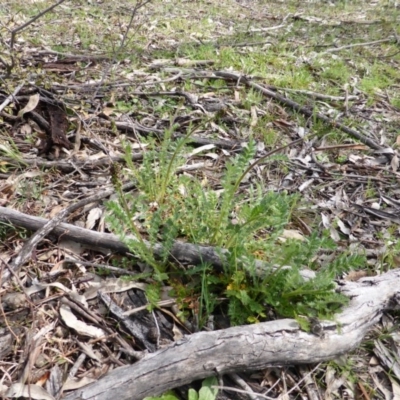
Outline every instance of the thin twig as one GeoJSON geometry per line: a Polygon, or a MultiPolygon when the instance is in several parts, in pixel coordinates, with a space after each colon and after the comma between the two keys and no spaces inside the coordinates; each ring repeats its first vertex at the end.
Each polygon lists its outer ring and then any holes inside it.
{"type": "MultiPolygon", "coordinates": [[[[212,388],[220,389],[226,391],[230,391],[238,393],[247,394],[249,394],[249,392],[245,390],[234,388],[229,387],[225,386],[212,386],[212,388]]],[[[261,394],[257,394],[258,397],[261,398],[269,400],[276,400],[276,398],[275,397],[271,397],[261,394]]]]}
{"type": "Polygon", "coordinates": [[[17,95],[24,85],[25,83],[25,79],[21,84],[17,86],[17,87],[12,94],[8,96],[5,100],[0,106],[0,112],[2,112],[5,107],[13,101],[14,101],[14,97],[17,95]]]}
{"type": "MultiPolygon", "coordinates": [[[[114,189],[109,189],[92,196],[88,197],[73,204],[58,213],[55,217],[48,221],[34,234],[30,238],[23,246],[19,253],[9,265],[9,271],[4,271],[0,281],[0,285],[4,284],[11,276],[12,274],[16,273],[31,256],[33,249],[49,234],[70,214],[86,205],[100,200],[109,196],[115,192],[114,189]]],[[[132,187],[133,183],[129,183],[127,187],[132,187]]]]}
{"type": "Polygon", "coordinates": [[[321,53],[319,53],[319,55],[323,55],[329,53],[337,52],[338,51],[355,47],[360,46],[367,46],[381,43],[390,42],[394,40],[391,38],[386,38],[388,39],[383,39],[369,42],[359,43],[355,43],[339,47],[335,48],[331,48],[321,53]]]}
{"type": "Polygon", "coordinates": [[[353,95],[349,96],[332,96],[306,90],[293,89],[277,87],[273,86],[269,86],[271,89],[276,90],[281,90],[286,92],[290,92],[302,94],[312,97],[316,99],[324,100],[337,101],[354,100],[358,99],[358,96],[353,95]]]}
{"type": "Polygon", "coordinates": [[[11,31],[11,37],[10,46],[11,50],[13,50],[15,41],[16,34],[23,29],[31,24],[45,14],[64,2],[66,0],[59,0],[57,3],[47,8],[28,21],[24,24],[16,28],[11,31]]]}
{"type": "Polygon", "coordinates": [[[309,118],[315,118],[322,121],[330,126],[341,130],[375,150],[384,150],[384,147],[380,145],[373,140],[363,135],[357,131],[348,127],[347,126],[311,109],[303,106],[263,86],[252,81],[248,77],[230,72],[218,71],[214,74],[222,78],[233,80],[237,82],[242,82],[248,86],[253,88],[259,91],[265,95],[276,100],[302,114],[309,118]]]}
{"type": "Polygon", "coordinates": [[[246,393],[250,400],[259,400],[260,397],[258,393],[254,393],[254,392],[251,388],[239,375],[235,373],[231,373],[230,375],[229,373],[229,378],[230,378],[238,385],[244,390],[246,391],[246,393]]]}

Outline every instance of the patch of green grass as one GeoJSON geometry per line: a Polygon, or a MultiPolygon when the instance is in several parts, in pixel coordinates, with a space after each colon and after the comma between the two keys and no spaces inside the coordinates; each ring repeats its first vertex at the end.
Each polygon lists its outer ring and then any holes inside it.
{"type": "MultiPolygon", "coordinates": [[[[13,139],[6,131],[3,135],[0,135],[0,156],[6,157],[11,159],[11,160],[15,161],[24,166],[26,166],[23,160],[23,156],[19,150],[13,139]]],[[[8,172],[9,164],[4,160],[0,165],[0,172],[8,172]]]]}
{"type": "Polygon", "coordinates": [[[246,91],[245,96],[246,96],[244,100],[242,101],[242,105],[245,109],[250,111],[251,107],[255,105],[260,105],[265,99],[262,94],[258,91],[253,89],[249,89],[251,90],[246,91]]]}
{"type": "Polygon", "coordinates": [[[23,240],[27,239],[28,235],[28,231],[26,229],[22,228],[18,228],[12,225],[10,225],[4,222],[0,222],[0,242],[3,243],[8,243],[12,237],[18,238],[23,240]]]}
{"type": "Polygon", "coordinates": [[[398,108],[396,109],[400,110],[400,97],[392,97],[390,101],[392,106],[398,108]]]}
{"type": "Polygon", "coordinates": [[[331,80],[338,84],[343,84],[348,82],[351,75],[351,72],[348,66],[341,60],[332,60],[328,63],[322,67],[322,72],[320,73],[320,77],[325,80],[331,80]]]}
{"type": "Polygon", "coordinates": [[[363,78],[360,83],[360,88],[369,94],[374,95],[378,91],[382,91],[388,88],[394,84],[399,82],[398,71],[392,67],[378,63],[374,63],[370,68],[363,78]]]}
{"type": "MultiPolygon", "coordinates": [[[[187,400],[215,400],[218,395],[218,389],[213,388],[218,385],[218,379],[215,377],[209,377],[202,382],[202,386],[198,392],[192,388],[188,389],[187,400]]],[[[173,391],[168,391],[160,396],[152,397],[147,397],[143,400],[180,400],[180,398],[175,395],[173,391]]]]}
{"type": "Polygon", "coordinates": [[[267,126],[268,122],[267,122],[269,118],[263,118],[259,119],[257,124],[253,129],[254,134],[256,138],[260,138],[261,141],[268,147],[272,147],[278,142],[279,136],[279,132],[275,129],[267,126]]]}

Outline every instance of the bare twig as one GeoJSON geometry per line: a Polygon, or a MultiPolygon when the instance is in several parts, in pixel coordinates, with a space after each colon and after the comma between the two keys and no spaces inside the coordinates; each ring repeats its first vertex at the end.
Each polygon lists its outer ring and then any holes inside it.
{"type": "MultiPolygon", "coordinates": [[[[232,380],[242,388],[247,395],[250,400],[260,400],[260,397],[258,393],[254,393],[254,392],[251,388],[239,375],[235,373],[232,373],[228,375],[232,380]]],[[[228,389],[229,391],[228,387],[223,389],[228,389]]],[[[264,398],[265,398],[263,394],[262,396],[264,398]]]]}
{"type": "Polygon", "coordinates": [[[287,92],[291,92],[295,93],[304,94],[310,97],[321,100],[338,101],[354,100],[358,98],[359,97],[354,95],[348,96],[333,96],[306,90],[294,89],[285,88],[270,86],[271,89],[277,90],[281,90],[287,92]]]}
{"type": "Polygon", "coordinates": [[[11,39],[10,46],[11,50],[13,50],[15,41],[16,34],[25,28],[30,25],[35,21],[56,7],[64,2],[66,0],[59,0],[58,2],[47,8],[28,21],[24,24],[16,28],[11,31],[11,39]]]}
{"type": "Polygon", "coordinates": [[[285,105],[290,107],[296,111],[299,112],[309,118],[313,117],[324,122],[325,123],[344,132],[366,144],[373,149],[382,151],[384,148],[373,140],[363,135],[357,131],[348,127],[347,126],[311,109],[303,106],[263,86],[252,81],[248,77],[230,72],[218,71],[214,73],[220,77],[233,80],[237,82],[242,82],[248,86],[253,88],[259,91],[265,95],[276,100],[285,105]]]}
{"type": "MultiPolygon", "coordinates": [[[[102,249],[123,253],[129,253],[129,249],[116,235],[88,230],[74,225],[62,222],[54,228],[53,235],[59,236],[76,241],[91,248],[102,249]]],[[[184,264],[194,265],[200,263],[208,263],[218,270],[223,270],[228,260],[228,251],[224,249],[178,241],[175,241],[170,252],[172,258],[179,261],[184,264]]],[[[39,230],[49,221],[45,219],[29,215],[4,207],[0,207],[0,221],[8,223],[31,230],[39,230]]],[[[255,260],[256,273],[262,276],[275,269],[270,264],[260,260],[255,260]]],[[[164,253],[164,247],[159,243],[151,245],[145,241],[150,249],[154,252],[156,257],[164,253]]],[[[315,277],[315,272],[303,268],[300,272],[304,279],[309,279],[315,277]]],[[[92,197],[89,203],[94,201],[92,197]]]]}
{"type": "Polygon", "coordinates": [[[391,38],[386,38],[388,39],[383,39],[369,42],[359,43],[355,43],[339,47],[333,48],[331,48],[321,53],[318,54],[321,55],[328,53],[336,52],[342,50],[360,46],[367,46],[381,43],[390,42],[394,40],[391,38]]]}
{"type": "MultiPolygon", "coordinates": [[[[75,203],[60,212],[52,219],[48,221],[34,234],[31,237],[23,246],[20,252],[10,264],[9,269],[15,274],[23,264],[29,259],[34,248],[64,220],[69,214],[90,203],[100,200],[109,196],[114,193],[114,189],[109,189],[75,203]]],[[[9,279],[11,275],[10,271],[5,271],[1,277],[0,284],[1,285],[9,279]]],[[[128,187],[132,187],[132,183],[130,183],[128,187]]]]}
{"type": "Polygon", "coordinates": [[[0,112],[9,104],[14,100],[14,98],[22,88],[24,86],[25,82],[24,80],[20,85],[17,86],[17,87],[12,94],[7,97],[0,106],[0,112]]]}
{"type": "MultiPolygon", "coordinates": [[[[123,48],[125,44],[128,35],[132,27],[134,19],[139,9],[151,2],[151,0],[137,0],[137,1],[131,12],[130,19],[129,23],[123,36],[120,44],[116,50],[114,54],[114,61],[115,61],[118,55],[123,48]]],[[[109,71],[111,67],[111,63],[108,68],[104,71],[93,96],[92,99],[94,100],[96,97],[99,90],[103,84],[106,76],[107,76],[109,71]]]]}

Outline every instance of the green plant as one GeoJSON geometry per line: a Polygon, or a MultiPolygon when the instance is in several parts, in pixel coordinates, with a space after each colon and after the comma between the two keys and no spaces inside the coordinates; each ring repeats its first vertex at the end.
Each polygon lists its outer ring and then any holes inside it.
{"type": "MultiPolygon", "coordinates": [[[[202,383],[202,387],[200,388],[199,392],[191,388],[188,392],[188,400],[216,400],[218,393],[218,389],[213,386],[218,386],[218,381],[216,377],[210,377],[205,379],[202,383]]],[[[172,391],[169,391],[164,394],[160,396],[152,397],[147,397],[143,400],[180,400],[172,391]]]]}
{"type": "Polygon", "coordinates": [[[218,381],[216,377],[209,377],[203,381],[202,386],[198,393],[193,389],[189,389],[188,396],[188,400],[215,400],[217,397],[218,393],[218,389],[213,386],[218,386],[218,381]]]}
{"type": "MultiPolygon", "coordinates": [[[[8,133],[4,133],[6,134],[0,136],[0,156],[7,157],[19,163],[23,166],[27,166],[27,164],[23,161],[23,157],[12,137],[8,133]]],[[[8,170],[5,167],[7,164],[3,162],[0,167],[0,171],[5,172],[8,170]]]]}
{"type": "Polygon", "coordinates": [[[154,142],[150,144],[152,149],[145,154],[141,168],[137,169],[130,158],[131,150],[129,143],[125,145],[126,162],[129,168],[129,177],[137,182],[138,193],[134,195],[123,193],[119,173],[115,165],[113,175],[113,182],[118,194],[118,201],[112,201],[107,204],[110,211],[108,218],[113,230],[124,239],[130,250],[141,259],[153,267],[156,273],[157,280],[162,280],[168,278],[164,273],[164,267],[168,257],[170,249],[179,232],[175,221],[179,219],[179,209],[173,209],[167,198],[176,196],[177,180],[176,171],[182,160],[182,150],[191,133],[190,129],[186,136],[175,141],[171,139],[173,132],[173,128],[165,133],[160,150],[156,148],[154,142]],[[163,251],[157,259],[154,254],[153,247],[160,242],[163,242],[163,251]],[[136,221],[140,222],[146,234],[141,232],[136,221]],[[127,231],[135,235],[128,238],[126,235],[127,231]]]}
{"type": "MultiPolygon", "coordinates": [[[[152,141],[140,168],[136,168],[129,157],[130,148],[126,145],[128,176],[137,183],[137,192],[133,195],[122,192],[119,173],[115,172],[114,180],[119,199],[108,204],[110,225],[136,256],[153,267],[156,281],[167,280],[174,266],[168,263],[170,249],[177,238],[184,238],[192,243],[213,245],[225,260],[225,266],[222,274],[209,266],[201,264],[184,273],[174,271],[174,280],[169,283],[174,287],[183,311],[187,305],[190,298],[199,305],[194,310],[200,327],[218,307],[228,313],[233,324],[262,321],[267,318],[267,310],[273,308],[280,316],[293,317],[300,315],[323,318],[330,318],[347,302],[346,298],[334,291],[333,279],[336,274],[362,264],[363,256],[343,254],[337,256],[329,265],[320,265],[313,262],[320,251],[334,251],[336,245],[328,236],[315,233],[304,240],[280,240],[283,230],[290,220],[292,211],[300,200],[297,196],[266,192],[260,183],[251,184],[246,192],[240,192],[240,185],[257,163],[251,163],[255,153],[255,143],[251,141],[243,151],[227,163],[221,181],[222,189],[219,194],[210,186],[195,178],[177,174],[178,168],[183,161],[184,147],[190,134],[176,142],[172,139],[172,130],[166,133],[159,148],[152,141]],[[299,272],[304,266],[318,269],[315,279],[305,280],[299,272]],[[261,274],[256,267],[256,259],[260,259],[272,266],[261,274]],[[161,243],[163,250],[155,255],[154,249],[161,243]],[[134,237],[126,237],[129,231],[134,237]]],[[[154,304],[157,300],[158,284],[148,292],[154,304]]]]}
{"type": "Polygon", "coordinates": [[[181,400],[172,392],[174,391],[169,391],[159,396],[153,396],[144,398],[143,400],[181,400]]]}

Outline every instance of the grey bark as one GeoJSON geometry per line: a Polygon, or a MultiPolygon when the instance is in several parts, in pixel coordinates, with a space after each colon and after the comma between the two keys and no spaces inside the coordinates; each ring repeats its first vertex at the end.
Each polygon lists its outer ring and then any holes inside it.
{"type": "MultiPolygon", "coordinates": [[[[109,250],[113,252],[125,253],[130,252],[128,248],[116,235],[94,231],[78,227],[74,225],[66,223],[61,223],[52,230],[50,236],[61,237],[75,241],[90,248],[100,250],[109,250]]],[[[227,250],[223,249],[219,249],[211,246],[205,246],[184,242],[176,241],[170,251],[171,258],[184,264],[195,265],[202,263],[208,263],[218,270],[223,271],[225,265],[227,261],[227,250]]],[[[29,215],[4,207],[0,207],[0,221],[8,223],[34,231],[41,229],[49,220],[42,218],[29,215]]],[[[263,275],[268,271],[272,270],[272,266],[260,260],[256,260],[256,268],[259,274],[263,275]]],[[[162,244],[148,245],[156,256],[163,254],[162,244]]],[[[310,270],[301,270],[302,277],[311,278],[314,276],[314,272],[310,270]]]]}
{"type": "Polygon", "coordinates": [[[64,400],[82,399],[89,400],[103,400],[115,398],[119,400],[140,400],[147,396],[159,394],[169,389],[215,374],[222,374],[248,370],[259,370],[267,367],[321,362],[332,359],[353,349],[359,344],[367,332],[380,318],[384,309],[390,309],[395,305],[400,294],[400,270],[394,270],[378,277],[364,278],[356,282],[341,282],[340,291],[351,298],[349,306],[332,322],[322,322],[323,336],[317,336],[302,331],[295,320],[285,319],[246,326],[235,327],[219,331],[196,333],[181,340],[168,347],[146,356],[135,364],[115,369],[97,381],[66,396],[64,400]]]}

